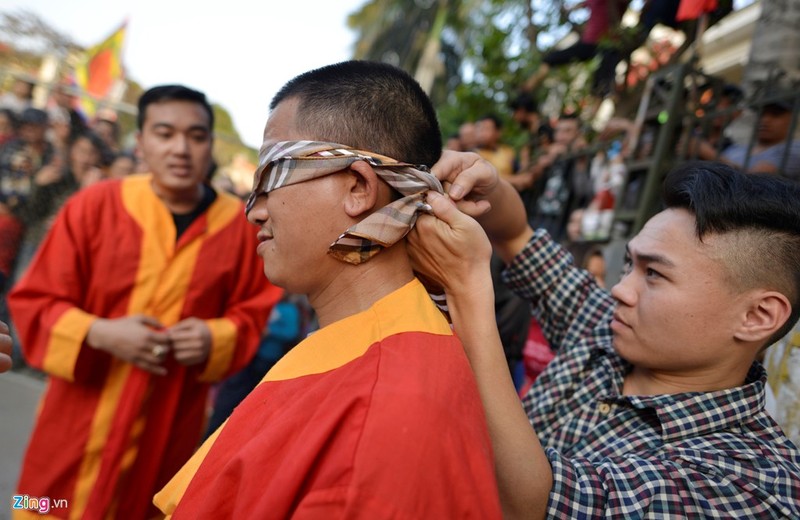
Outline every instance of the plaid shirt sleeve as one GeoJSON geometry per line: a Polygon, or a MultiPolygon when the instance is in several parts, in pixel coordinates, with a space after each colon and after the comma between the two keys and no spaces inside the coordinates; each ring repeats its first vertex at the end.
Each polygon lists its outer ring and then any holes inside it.
{"type": "Polygon", "coordinates": [[[574,345],[590,336],[600,337],[612,335],[609,327],[615,304],[609,292],[599,287],[588,272],[575,266],[571,255],[554,242],[545,230],[538,228],[527,245],[517,256],[504,273],[504,280],[515,293],[531,301],[534,307],[534,314],[551,346],[558,352],[564,346],[574,345]]]}

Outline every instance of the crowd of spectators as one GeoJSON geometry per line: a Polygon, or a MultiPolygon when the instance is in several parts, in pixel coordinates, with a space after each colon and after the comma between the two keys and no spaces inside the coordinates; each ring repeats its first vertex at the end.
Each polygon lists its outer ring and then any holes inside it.
{"type": "MultiPolygon", "coordinates": [[[[768,91],[747,98],[739,86],[722,82],[712,82],[696,90],[684,92],[685,113],[681,115],[683,122],[669,139],[669,157],[654,157],[654,142],[661,125],[656,121],[643,124],[623,117],[611,117],[597,129],[577,111],[567,111],[557,114],[541,114],[533,92],[524,89],[510,99],[508,114],[491,114],[461,124],[457,135],[452,135],[445,145],[449,149],[475,152],[494,165],[501,177],[507,179],[519,192],[525,204],[531,227],[545,229],[574,255],[577,263],[596,275],[601,284],[612,284],[615,280],[606,278],[619,274],[607,270],[608,243],[612,237],[616,211],[624,204],[630,209],[637,206],[636,181],[631,181],[629,166],[633,162],[649,165],[656,159],[666,164],[687,160],[716,160],[751,173],[769,173],[800,181],[800,140],[791,138],[793,97],[790,91],[768,91]],[[758,121],[750,139],[733,139],[730,130],[742,113],[748,109],[754,112],[758,121]],[[505,121],[513,121],[524,134],[523,144],[513,149],[504,139],[503,126],[505,121]]],[[[536,374],[542,359],[550,359],[541,350],[540,334],[535,320],[522,328],[511,316],[522,317],[528,308],[513,298],[497,298],[496,315],[511,369],[529,360],[528,379],[536,374]],[[528,339],[521,344],[514,339],[521,335],[528,339]]],[[[494,280],[496,292],[502,295],[506,292],[498,276],[494,280]]],[[[518,370],[517,384],[525,385],[522,370],[518,370]]]]}
{"type": "Polygon", "coordinates": [[[33,99],[34,83],[25,77],[15,77],[10,88],[0,96],[0,241],[2,252],[0,256],[0,288],[5,292],[29,262],[59,209],[70,195],[105,178],[121,177],[147,168],[137,160],[133,150],[123,148],[116,113],[103,109],[91,118],[80,112],[78,100],[69,84],[58,83],[50,89],[47,101],[43,106],[35,106],[33,99]]]}

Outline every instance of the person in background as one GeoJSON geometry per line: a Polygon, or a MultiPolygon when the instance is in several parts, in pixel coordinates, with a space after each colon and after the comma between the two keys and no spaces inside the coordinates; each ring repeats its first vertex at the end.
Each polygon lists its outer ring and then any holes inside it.
{"type": "Polygon", "coordinates": [[[193,453],[202,435],[209,386],[243,368],[254,356],[266,319],[282,292],[262,277],[259,262],[253,251],[257,243],[239,199],[215,191],[204,183],[211,161],[214,122],[213,111],[204,94],[181,85],[162,85],[147,90],[138,100],[138,147],[152,173],[96,183],[78,191],[59,211],[30,266],[8,295],[8,304],[27,363],[50,376],[23,462],[17,490],[22,495],[61,497],[69,502],[70,517],[151,519],[157,514],[149,500],[193,453]]]}
{"type": "Polygon", "coordinates": [[[119,125],[116,119],[116,114],[105,112],[100,116],[94,119],[91,126],[93,131],[105,142],[107,148],[113,153],[118,153],[120,150],[120,130],[119,125]]]}
{"type": "Polygon", "coordinates": [[[24,110],[32,107],[32,103],[34,82],[23,77],[16,77],[13,82],[10,90],[0,95],[0,108],[8,108],[20,116],[24,110]]]}
{"type": "Polygon", "coordinates": [[[20,115],[18,137],[7,142],[0,149],[0,246],[0,288],[5,289],[12,274],[18,251],[22,241],[24,230],[22,215],[25,210],[33,185],[33,177],[40,168],[54,160],[54,148],[46,139],[48,120],[47,113],[39,109],[27,108],[20,115]]]}
{"type": "Polygon", "coordinates": [[[478,146],[476,123],[469,121],[460,124],[458,133],[462,151],[472,151],[478,146]]]}
{"type": "Polygon", "coordinates": [[[565,65],[573,61],[587,62],[599,54],[601,58],[593,77],[592,92],[600,96],[611,93],[614,81],[615,68],[621,57],[619,52],[609,40],[614,40],[624,13],[628,9],[629,0],[587,0],[576,4],[570,9],[589,8],[589,17],[583,27],[578,41],[565,49],[552,50],[544,55],[537,71],[528,78],[523,86],[524,90],[531,91],[546,77],[552,67],[565,65]]]}
{"type": "Polygon", "coordinates": [[[49,126],[46,137],[49,143],[53,146],[54,152],[54,156],[59,159],[63,163],[68,153],[68,147],[72,140],[72,132],[69,117],[65,110],[59,108],[55,108],[48,111],[49,126]]]}
{"type": "Polygon", "coordinates": [[[537,103],[531,93],[521,92],[509,103],[513,119],[527,135],[527,140],[519,150],[518,171],[525,171],[534,164],[535,161],[541,153],[539,142],[540,130],[543,126],[537,103]]]}
{"type": "Polygon", "coordinates": [[[453,134],[447,137],[444,147],[445,150],[462,151],[461,141],[458,134],[453,134]]]}
{"type": "Polygon", "coordinates": [[[70,196],[104,178],[104,168],[105,144],[94,134],[87,130],[75,136],[67,148],[65,159],[58,159],[42,167],[34,176],[31,193],[21,215],[26,231],[18,257],[17,273],[23,272],[39,245],[50,228],[54,217],[70,196]]]}
{"type": "Polygon", "coordinates": [[[76,98],[70,85],[63,83],[59,83],[54,88],[51,95],[53,105],[51,109],[51,117],[53,112],[60,112],[67,115],[69,130],[68,136],[70,141],[75,139],[78,135],[88,130],[88,126],[84,118],[76,108],[76,98]]]}
{"type": "Polygon", "coordinates": [[[589,162],[587,157],[576,155],[587,146],[581,123],[577,113],[561,114],[555,128],[555,143],[548,148],[548,154],[540,157],[533,169],[526,173],[514,176],[510,181],[516,189],[531,187],[536,195],[534,206],[529,206],[529,219],[533,226],[547,229],[556,241],[562,241],[566,236],[566,230],[570,215],[575,209],[585,206],[591,199],[591,185],[589,175],[589,162]],[[527,176],[531,183],[535,179],[536,185],[517,182],[527,176]]]}
{"type": "Polygon", "coordinates": [[[4,108],[0,110],[0,149],[9,141],[15,138],[17,134],[17,129],[18,123],[16,114],[10,109],[4,108]]]}
{"type": "Polygon", "coordinates": [[[493,210],[479,217],[486,231],[438,193],[427,198],[437,218],[422,216],[410,237],[413,264],[446,290],[455,330],[462,339],[478,381],[491,430],[504,513],[511,518],[626,518],[699,517],[800,518],[800,452],[764,409],[766,373],[756,357],[795,325],[800,309],[800,185],[775,176],[745,174],[720,163],[688,163],[667,174],[663,187],[665,209],[651,218],[627,246],[625,273],[608,294],[543,231],[528,228],[518,196],[486,165],[473,158],[456,156],[434,168],[462,209],[478,216],[472,197],[485,198],[493,210]],[[488,267],[490,248],[487,233],[508,264],[504,277],[515,291],[531,300],[546,336],[558,353],[520,403],[508,375],[492,314],[488,267]]]}
{"type": "Polygon", "coordinates": [[[128,176],[135,172],[136,164],[136,159],[134,154],[129,152],[121,152],[116,154],[108,168],[108,178],[116,179],[120,179],[128,176]]]}
{"type": "Polygon", "coordinates": [[[495,167],[502,178],[509,178],[515,173],[515,153],[512,147],[501,142],[502,132],[502,121],[495,114],[489,114],[478,120],[475,125],[476,129],[477,148],[475,150],[479,155],[488,161],[495,167]]]}
{"type": "Polygon", "coordinates": [[[687,150],[689,156],[705,160],[717,160],[751,173],[774,173],[800,182],[800,141],[791,138],[789,134],[792,115],[792,102],[788,99],[778,99],[765,104],[761,109],[757,126],[754,145],[725,142],[722,130],[714,131],[715,128],[723,123],[724,118],[715,118],[712,125],[712,133],[706,138],[696,136],[689,139],[687,150]],[[788,154],[784,169],[782,169],[784,154],[788,154]]]}
{"type": "Polygon", "coordinates": [[[734,144],[728,147],[722,152],[720,160],[729,164],[753,173],[768,173],[777,174],[800,183],[800,140],[794,139],[789,134],[792,116],[792,102],[788,100],[778,100],[767,104],[762,107],[757,128],[756,143],[749,152],[746,146],[734,144]],[[785,166],[783,161],[786,154],[785,166]]]}
{"type": "Polygon", "coordinates": [[[717,95],[713,88],[708,89],[700,95],[700,110],[704,116],[709,112],[719,114],[711,118],[707,127],[701,126],[691,129],[692,135],[682,137],[678,142],[677,153],[686,155],[692,159],[716,160],[718,155],[735,143],[725,133],[727,127],[741,115],[740,105],[744,97],[744,93],[738,86],[731,84],[724,84],[717,95]],[[712,155],[708,152],[709,145],[716,152],[712,155]],[[702,149],[702,157],[698,156],[702,149]],[[688,137],[688,145],[685,138],[688,137]]]}

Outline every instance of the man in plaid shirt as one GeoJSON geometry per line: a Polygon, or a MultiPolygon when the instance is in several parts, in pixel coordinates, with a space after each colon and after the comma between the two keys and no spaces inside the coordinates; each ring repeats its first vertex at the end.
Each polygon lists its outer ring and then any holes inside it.
{"type": "Polygon", "coordinates": [[[498,251],[510,265],[504,275],[512,288],[532,302],[545,334],[558,353],[519,406],[494,326],[488,264],[491,246],[476,222],[457,210],[445,197],[432,194],[427,198],[437,218],[422,217],[411,237],[415,266],[445,287],[454,326],[464,345],[476,375],[490,426],[504,513],[511,518],[800,518],[800,453],[764,409],[765,372],[755,357],[794,326],[800,307],[800,187],[772,176],[746,175],[718,163],[689,163],[668,175],[664,187],[666,209],[652,218],[627,246],[626,272],[610,294],[599,288],[543,230],[533,231],[525,225],[524,212],[512,189],[475,156],[447,154],[434,169],[462,210],[477,217],[491,205],[494,210],[478,218],[498,251]]]}

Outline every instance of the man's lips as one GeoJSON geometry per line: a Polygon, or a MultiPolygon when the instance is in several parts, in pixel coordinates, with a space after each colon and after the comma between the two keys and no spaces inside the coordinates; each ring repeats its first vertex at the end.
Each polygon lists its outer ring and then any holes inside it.
{"type": "Polygon", "coordinates": [[[271,234],[265,231],[259,231],[257,235],[257,240],[260,242],[264,242],[273,238],[271,234]]]}
{"type": "Polygon", "coordinates": [[[191,173],[191,165],[187,164],[172,164],[168,166],[169,170],[173,173],[180,174],[186,174],[191,173]]]}
{"type": "Polygon", "coordinates": [[[626,321],[622,318],[618,312],[615,312],[613,316],[613,320],[626,327],[630,328],[630,326],[627,321],[626,321]]]}

